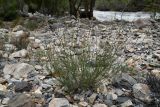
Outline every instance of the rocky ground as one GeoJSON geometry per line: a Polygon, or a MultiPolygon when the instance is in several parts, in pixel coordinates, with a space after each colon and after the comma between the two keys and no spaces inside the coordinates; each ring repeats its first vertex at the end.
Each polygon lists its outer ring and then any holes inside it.
{"type": "MultiPolygon", "coordinates": [[[[0,73],[0,107],[69,107],[147,107],[145,106],[152,107],[159,103],[158,89],[154,93],[153,88],[155,91],[159,84],[153,85],[158,79],[152,81],[153,83],[149,84],[151,78],[146,78],[146,73],[150,72],[154,73],[155,77],[159,78],[160,68],[160,23],[153,20],[139,20],[135,22],[131,23],[120,21],[122,22],[106,22],[90,21],[86,19],[82,19],[78,21],[73,18],[67,17],[59,18],[59,19],[47,17],[48,23],[41,27],[33,31],[30,31],[22,26],[19,25],[11,29],[7,29],[3,28],[0,29],[0,73]],[[102,40],[102,42],[107,40],[109,43],[118,45],[118,61],[126,64],[130,67],[134,68],[135,72],[129,72],[115,75],[110,83],[106,82],[102,82],[97,89],[97,91],[89,90],[85,92],[77,93],[72,95],[68,95],[56,84],[58,83],[55,77],[51,77],[45,66],[39,61],[47,59],[42,55],[37,57],[33,54],[38,50],[47,50],[53,43],[57,46],[59,46],[64,35],[68,38],[68,42],[66,46],[70,46],[70,38],[76,38],[77,42],[76,42],[75,46],[80,47],[84,44],[81,41],[85,38],[91,38],[93,46],[92,49],[93,51],[99,48],[102,40]]],[[[39,16],[40,18],[45,16],[39,16]]]]}

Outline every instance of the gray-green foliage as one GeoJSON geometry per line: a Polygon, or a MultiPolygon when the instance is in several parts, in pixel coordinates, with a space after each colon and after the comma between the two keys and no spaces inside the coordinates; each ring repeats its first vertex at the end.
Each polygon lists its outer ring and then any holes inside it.
{"type": "MultiPolygon", "coordinates": [[[[68,93],[71,93],[79,90],[80,91],[90,89],[95,89],[103,79],[111,76],[116,73],[121,72],[119,71],[124,70],[116,62],[116,52],[115,47],[110,44],[106,42],[102,45],[100,50],[94,51],[90,51],[94,48],[92,48],[92,42],[90,45],[90,36],[89,38],[84,40],[81,48],[75,47],[74,43],[77,43],[77,40],[73,38],[74,39],[69,40],[73,46],[68,47],[67,43],[68,39],[66,41],[66,39],[69,35],[66,36],[61,38],[60,41],[60,45],[59,43],[58,48],[57,50],[57,45],[52,44],[50,48],[49,47],[47,51],[40,53],[43,53],[43,55],[39,53],[38,56],[42,56],[37,59],[41,62],[46,63],[48,71],[49,71],[51,75],[58,79],[61,85],[65,88],[68,93]],[[48,60],[46,62],[41,61],[41,57],[47,57],[44,59],[48,60]]],[[[69,34],[73,35],[74,38],[74,34],[69,34]]]]}

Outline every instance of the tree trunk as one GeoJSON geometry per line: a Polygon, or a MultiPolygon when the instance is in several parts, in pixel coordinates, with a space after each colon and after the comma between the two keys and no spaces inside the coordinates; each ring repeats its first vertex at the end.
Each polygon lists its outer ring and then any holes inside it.
{"type": "Polygon", "coordinates": [[[70,10],[70,15],[74,15],[77,19],[77,17],[83,18],[87,18],[91,19],[93,16],[93,8],[95,4],[95,0],[80,0],[78,3],[78,0],[69,0],[70,10]],[[82,2],[83,2],[84,10],[85,11],[81,11],[79,8],[82,2]]]}

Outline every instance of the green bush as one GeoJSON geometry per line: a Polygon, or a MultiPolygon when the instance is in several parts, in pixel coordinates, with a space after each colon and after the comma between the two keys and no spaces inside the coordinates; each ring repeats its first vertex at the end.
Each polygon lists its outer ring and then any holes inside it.
{"type": "Polygon", "coordinates": [[[32,12],[38,11],[45,14],[50,14],[59,15],[64,14],[64,11],[65,13],[68,9],[68,0],[25,0],[25,3],[27,3],[29,7],[29,11],[32,12]]]}
{"type": "MultiPolygon", "coordinates": [[[[52,69],[49,70],[53,71],[54,69],[54,74],[58,75],[58,77],[56,77],[62,86],[64,86],[68,93],[69,92],[74,92],[80,90],[86,90],[91,88],[92,89],[96,87],[99,83],[103,79],[108,76],[109,76],[109,72],[114,69],[115,55],[114,57],[113,51],[111,46],[106,46],[103,50],[105,51],[101,54],[97,53],[93,53],[88,50],[83,50],[83,53],[78,55],[72,55],[70,50],[66,51],[66,49],[60,53],[56,54],[56,56],[54,56],[55,50],[54,52],[50,50],[50,51],[46,52],[48,53],[49,64],[51,65],[52,69]]],[[[73,49],[72,52],[75,52],[73,49]]]]}
{"type": "Polygon", "coordinates": [[[12,20],[16,18],[17,16],[17,4],[16,0],[0,0],[0,18],[3,20],[12,20]]]}

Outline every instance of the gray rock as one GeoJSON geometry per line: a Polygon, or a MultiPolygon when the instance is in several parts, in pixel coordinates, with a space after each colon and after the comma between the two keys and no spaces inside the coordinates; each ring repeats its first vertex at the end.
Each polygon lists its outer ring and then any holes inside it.
{"type": "Polygon", "coordinates": [[[158,50],[153,53],[153,57],[157,58],[160,62],[160,50],[158,50]]]}
{"type": "Polygon", "coordinates": [[[21,50],[13,53],[9,56],[10,59],[17,58],[24,58],[28,55],[28,51],[24,49],[21,50]]]}
{"type": "Polygon", "coordinates": [[[10,99],[11,98],[5,98],[2,100],[2,104],[7,105],[10,99]]]}
{"type": "Polygon", "coordinates": [[[134,97],[141,100],[145,102],[151,102],[152,101],[150,96],[151,92],[148,86],[148,85],[140,83],[138,83],[133,86],[133,91],[134,97]]]}
{"type": "Polygon", "coordinates": [[[121,104],[121,107],[129,107],[133,105],[132,101],[130,100],[127,101],[121,104]]]}
{"type": "Polygon", "coordinates": [[[32,84],[25,81],[20,81],[22,82],[17,82],[13,83],[15,84],[15,92],[22,92],[27,91],[27,92],[31,90],[32,88],[32,84]]]}
{"type": "Polygon", "coordinates": [[[104,100],[104,103],[109,106],[109,107],[113,105],[113,101],[111,100],[104,100]]]}
{"type": "Polygon", "coordinates": [[[29,95],[23,94],[17,94],[17,95],[13,97],[9,100],[8,105],[10,107],[35,107],[35,105],[32,100],[32,99],[29,95]]]}
{"type": "Polygon", "coordinates": [[[34,73],[33,70],[34,72],[34,67],[33,66],[26,63],[18,63],[16,64],[9,64],[5,65],[4,69],[3,70],[4,75],[12,75],[15,79],[26,78],[28,77],[29,73],[34,73]]]}
{"type": "Polygon", "coordinates": [[[125,73],[121,73],[123,74],[116,75],[113,79],[112,82],[115,87],[121,88],[132,89],[132,86],[137,83],[137,81],[129,75],[125,73]]]}
{"type": "Polygon", "coordinates": [[[105,98],[107,100],[116,100],[118,97],[116,94],[112,93],[108,94],[107,94],[105,98]]]}
{"type": "Polygon", "coordinates": [[[124,94],[124,92],[120,89],[116,89],[115,92],[118,96],[120,96],[124,94]]]}
{"type": "Polygon", "coordinates": [[[4,46],[4,50],[7,52],[12,52],[16,50],[16,47],[12,44],[5,44],[4,46]]]}
{"type": "Polygon", "coordinates": [[[93,107],[109,107],[107,105],[103,104],[97,104],[93,105],[93,107]]]}
{"type": "Polygon", "coordinates": [[[86,102],[79,102],[78,107],[87,107],[88,105],[88,103],[86,102]]]}
{"type": "Polygon", "coordinates": [[[122,103],[127,101],[131,99],[132,98],[130,98],[126,96],[121,96],[120,98],[119,96],[117,100],[115,100],[119,103],[122,103]]]}
{"type": "Polygon", "coordinates": [[[35,69],[38,70],[42,70],[42,66],[38,65],[35,65],[35,69]]]}
{"type": "Polygon", "coordinates": [[[7,87],[1,84],[0,85],[0,98],[5,97],[7,91],[7,87]]]}
{"type": "Polygon", "coordinates": [[[98,94],[93,93],[88,99],[90,104],[93,104],[96,99],[97,95],[98,94]]]}
{"type": "Polygon", "coordinates": [[[45,83],[49,85],[55,86],[55,85],[57,82],[58,81],[54,78],[48,78],[50,79],[45,79],[44,82],[45,83]]]}
{"type": "Polygon", "coordinates": [[[54,98],[49,102],[49,106],[47,107],[70,107],[69,101],[67,99],[63,98],[54,98]]]}

